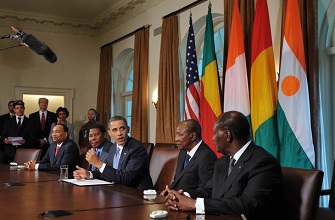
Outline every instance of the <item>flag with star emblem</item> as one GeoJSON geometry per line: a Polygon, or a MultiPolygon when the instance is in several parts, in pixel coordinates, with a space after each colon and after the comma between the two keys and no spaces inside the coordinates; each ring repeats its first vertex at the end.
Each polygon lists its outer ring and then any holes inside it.
{"type": "Polygon", "coordinates": [[[311,127],[310,110],[309,96],[306,71],[306,64],[301,25],[298,4],[298,0],[289,0],[287,3],[283,42],[282,45],[282,55],[278,93],[278,105],[277,114],[278,128],[280,147],[280,161],[282,166],[305,168],[314,168],[315,164],[315,155],[312,137],[311,127]]]}
{"type": "Polygon", "coordinates": [[[202,138],[211,148],[219,158],[222,154],[218,153],[217,149],[212,139],[213,135],[213,127],[216,120],[219,115],[222,114],[222,110],[220,97],[220,93],[219,76],[216,57],[214,41],[214,36],[213,23],[211,11],[211,6],[208,7],[208,14],[206,18],[206,24],[204,40],[203,59],[203,68],[201,80],[200,103],[200,122],[202,130],[202,138]]]}
{"type": "Polygon", "coordinates": [[[277,96],[278,95],[276,77],[274,57],[268,9],[267,0],[257,0],[253,30],[251,61],[252,65],[251,70],[250,90],[251,104],[251,115],[253,138],[257,145],[261,146],[278,159],[279,159],[279,148],[276,118],[276,110],[278,101],[277,96]]]}
{"type": "Polygon", "coordinates": [[[195,39],[192,21],[192,17],[190,14],[189,23],[189,29],[187,41],[186,58],[186,87],[185,102],[184,119],[192,119],[200,121],[199,115],[200,95],[200,87],[198,71],[197,63],[197,59],[195,43],[195,39]]]}

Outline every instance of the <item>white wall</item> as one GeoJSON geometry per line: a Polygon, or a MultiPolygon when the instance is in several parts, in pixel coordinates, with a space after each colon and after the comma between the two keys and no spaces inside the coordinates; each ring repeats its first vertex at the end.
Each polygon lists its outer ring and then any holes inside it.
{"type": "MultiPolygon", "coordinates": [[[[195,1],[193,0],[167,0],[147,10],[142,14],[132,18],[121,25],[103,34],[102,36],[92,37],[82,35],[61,33],[56,33],[55,28],[50,31],[41,31],[41,28],[34,28],[30,25],[20,24],[5,24],[0,22],[0,33],[7,34],[11,25],[17,26],[25,31],[33,34],[41,40],[47,43],[50,47],[58,56],[58,61],[53,64],[48,63],[43,57],[36,54],[28,48],[21,47],[4,51],[0,51],[0,72],[1,76],[0,89],[0,114],[7,112],[7,101],[14,98],[13,86],[21,86],[75,88],[75,93],[73,103],[73,122],[75,125],[75,140],[77,140],[77,134],[82,123],[81,119],[86,113],[89,108],[96,106],[96,100],[99,66],[100,46],[101,46],[129,33],[146,24],[152,25],[150,29],[149,68],[149,96],[151,100],[153,90],[157,88],[158,82],[159,56],[161,34],[154,36],[154,30],[162,26],[162,17],[187,5],[195,1]]],[[[281,18],[281,1],[275,0],[268,0],[270,17],[276,64],[278,70],[279,58],[281,18]]],[[[149,101],[149,124],[150,128],[149,137],[149,141],[155,142],[156,110],[149,101]]],[[[179,14],[180,42],[188,32],[188,22],[189,10],[179,14]]],[[[134,37],[129,38],[113,46],[113,55],[114,59],[126,48],[133,48],[134,37]]],[[[194,23],[200,18],[207,14],[208,1],[191,9],[194,23]]],[[[223,15],[223,0],[211,0],[212,6],[212,14],[217,13],[223,15]]],[[[0,48],[14,42],[13,40],[0,40],[0,48]]]]}
{"type": "MultiPolygon", "coordinates": [[[[0,89],[0,114],[7,113],[7,102],[16,98],[14,94],[14,86],[44,87],[51,88],[74,88],[75,92],[73,102],[72,122],[75,126],[75,134],[79,132],[80,127],[83,122],[79,120],[87,114],[88,109],[96,106],[96,95],[98,81],[99,61],[100,50],[94,38],[85,36],[44,32],[22,28],[26,33],[31,33],[40,40],[45,42],[56,54],[58,58],[57,62],[52,64],[46,61],[42,56],[38,55],[30,49],[23,46],[2,51],[0,51],[0,72],[1,76],[0,89]]],[[[1,47],[15,44],[16,40],[7,39],[9,40],[1,40],[1,47]]],[[[1,27],[0,33],[8,33],[9,28],[1,27]]],[[[36,103],[36,112],[39,106],[36,103]]],[[[79,137],[76,134],[75,140],[79,137]]]]}

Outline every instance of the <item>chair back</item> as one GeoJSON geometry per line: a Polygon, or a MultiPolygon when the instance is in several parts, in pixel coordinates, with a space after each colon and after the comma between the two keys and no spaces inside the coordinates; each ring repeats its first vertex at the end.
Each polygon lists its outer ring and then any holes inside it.
{"type": "Polygon", "coordinates": [[[148,154],[149,158],[149,160],[150,160],[152,153],[152,152],[154,145],[153,143],[143,143],[144,146],[148,154]]]}
{"type": "Polygon", "coordinates": [[[284,219],[297,220],[314,220],[316,217],[317,210],[319,198],[323,177],[323,172],[318,170],[302,169],[296,168],[282,167],[283,180],[284,202],[286,206],[284,215],[286,215],[284,219]]]}
{"type": "Polygon", "coordinates": [[[329,204],[329,208],[335,210],[335,161],[334,163],[333,170],[332,179],[330,193],[329,192],[330,197],[329,204]]]}
{"type": "Polygon", "coordinates": [[[14,157],[13,162],[15,162],[19,165],[21,165],[28,161],[38,161],[40,158],[42,149],[24,148],[17,148],[14,157]]]}
{"type": "Polygon", "coordinates": [[[178,155],[180,151],[178,148],[173,148],[159,147],[155,146],[153,150],[150,162],[150,174],[152,178],[154,189],[160,192],[164,190],[166,185],[170,185],[173,180],[177,164],[177,161],[178,155]]]}
{"type": "Polygon", "coordinates": [[[321,196],[329,196],[329,203],[328,207],[319,207],[317,214],[317,220],[331,219],[335,219],[335,162],[334,162],[332,178],[331,184],[331,188],[329,189],[327,189],[321,190],[321,196]]]}
{"type": "Polygon", "coordinates": [[[176,144],[174,143],[157,143],[156,142],[155,147],[157,146],[158,147],[173,148],[177,148],[176,144]]]}

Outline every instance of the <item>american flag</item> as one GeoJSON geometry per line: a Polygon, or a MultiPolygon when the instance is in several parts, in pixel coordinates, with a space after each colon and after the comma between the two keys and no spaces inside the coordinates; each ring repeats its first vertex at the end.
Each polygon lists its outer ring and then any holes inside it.
{"type": "Polygon", "coordinates": [[[197,60],[195,44],[195,40],[192,22],[192,18],[190,15],[189,26],[189,30],[187,43],[186,56],[186,87],[185,104],[184,119],[194,119],[200,121],[199,115],[200,97],[200,87],[198,69],[197,64],[197,60]]]}

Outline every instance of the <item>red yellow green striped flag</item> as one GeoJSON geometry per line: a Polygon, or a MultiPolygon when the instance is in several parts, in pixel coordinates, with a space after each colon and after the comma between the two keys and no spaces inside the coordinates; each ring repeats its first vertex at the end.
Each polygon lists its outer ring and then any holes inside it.
{"type": "Polygon", "coordinates": [[[252,65],[251,70],[250,93],[251,103],[251,117],[253,138],[256,144],[261,146],[278,159],[279,159],[279,147],[276,121],[277,91],[276,77],[271,33],[267,1],[265,0],[257,0],[253,29],[251,61],[252,65]]]}
{"type": "Polygon", "coordinates": [[[222,110],[220,98],[219,79],[216,57],[214,42],[214,34],[212,16],[211,12],[211,8],[209,5],[208,10],[208,14],[206,18],[206,25],[204,41],[203,58],[203,67],[201,81],[200,104],[200,122],[202,129],[202,138],[211,148],[217,155],[217,156],[221,156],[221,154],[217,152],[217,149],[212,139],[213,135],[213,129],[214,123],[219,115],[222,114],[222,110]]]}

